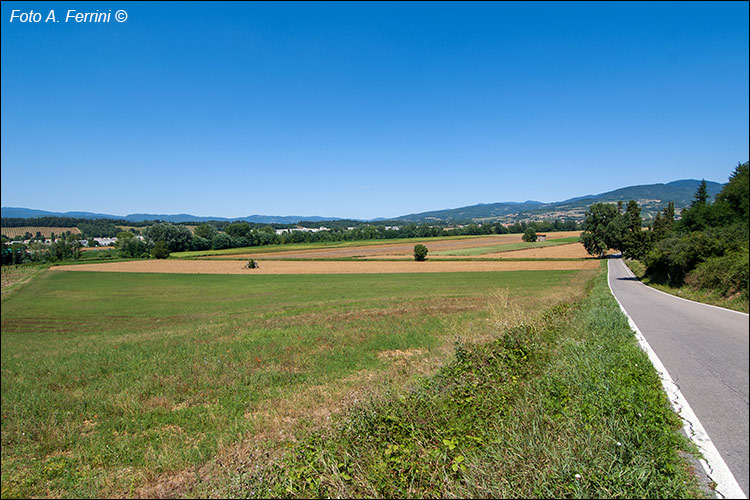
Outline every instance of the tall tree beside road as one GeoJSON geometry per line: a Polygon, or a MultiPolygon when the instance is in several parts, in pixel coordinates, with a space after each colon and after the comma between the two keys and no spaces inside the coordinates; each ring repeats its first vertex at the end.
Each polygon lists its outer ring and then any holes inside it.
{"type": "Polygon", "coordinates": [[[580,238],[582,243],[589,254],[600,257],[603,257],[610,245],[610,240],[607,236],[607,227],[620,215],[616,206],[611,204],[601,203],[593,203],[585,215],[585,219],[583,223],[583,231],[580,238]]]}

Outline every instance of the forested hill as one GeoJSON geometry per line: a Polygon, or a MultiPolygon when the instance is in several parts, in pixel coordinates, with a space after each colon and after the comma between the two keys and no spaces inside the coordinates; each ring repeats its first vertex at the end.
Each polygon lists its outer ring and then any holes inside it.
{"type": "MultiPolygon", "coordinates": [[[[406,215],[397,219],[418,222],[445,222],[501,220],[510,222],[529,219],[536,220],[562,218],[582,220],[586,209],[594,202],[611,202],[636,200],[642,208],[642,216],[647,219],[654,216],[656,212],[663,209],[669,201],[674,201],[677,212],[689,206],[701,181],[692,179],[674,181],[669,183],[631,186],[604,193],[573,198],[561,202],[545,203],[529,201],[519,203],[505,202],[485,204],[406,215]]],[[[709,194],[713,198],[724,186],[716,182],[706,181],[709,194]]]]}
{"type": "MultiPolygon", "coordinates": [[[[405,215],[393,220],[423,223],[438,222],[450,223],[461,222],[513,222],[525,220],[538,220],[569,219],[580,221],[589,205],[596,202],[610,202],[636,200],[642,208],[642,216],[647,219],[664,208],[669,201],[673,201],[677,212],[689,206],[700,180],[679,180],[664,184],[658,184],[631,186],[596,195],[582,196],[559,202],[545,203],[536,201],[491,203],[405,215]]],[[[87,212],[68,212],[64,213],[13,207],[2,207],[2,218],[70,217],[82,219],[111,219],[138,222],[150,220],[158,220],[171,222],[238,221],[271,224],[295,224],[301,221],[316,222],[326,220],[340,220],[336,217],[302,216],[278,216],[256,215],[231,219],[222,217],[198,216],[187,214],[132,214],[125,216],[120,216],[87,212]]],[[[707,181],[709,196],[714,197],[721,189],[723,184],[707,181]]]]}

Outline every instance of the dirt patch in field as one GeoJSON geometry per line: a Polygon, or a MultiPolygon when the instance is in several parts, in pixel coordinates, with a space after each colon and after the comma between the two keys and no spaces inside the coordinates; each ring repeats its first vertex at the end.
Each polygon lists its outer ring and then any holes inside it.
{"type": "Polygon", "coordinates": [[[423,262],[407,261],[384,262],[368,261],[261,261],[258,269],[246,269],[243,262],[208,260],[195,261],[183,260],[150,260],[61,266],[54,266],[51,270],[72,271],[125,272],[158,273],[210,274],[241,274],[245,275],[270,274],[357,274],[465,272],[507,271],[520,270],[565,270],[592,269],[599,266],[599,262],[595,261],[430,261],[423,262]]]}
{"type": "MultiPolygon", "coordinates": [[[[337,258],[365,256],[382,256],[387,255],[408,256],[413,255],[414,243],[407,243],[389,244],[385,243],[381,245],[355,246],[340,248],[289,251],[281,252],[265,252],[260,251],[251,253],[216,256],[212,256],[211,259],[256,259],[260,258],[281,259],[289,258],[300,259],[312,259],[337,258]]],[[[507,234],[457,240],[442,240],[437,238],[433,241],[421,241],[431,252],[472,248],[517,243],[522,241],[522,234],[507,234]]],[[[568,231],[564,232],[547,233],[547,239],[552,240],[567,237],[579,236],[581,231],[568,231]]]]}

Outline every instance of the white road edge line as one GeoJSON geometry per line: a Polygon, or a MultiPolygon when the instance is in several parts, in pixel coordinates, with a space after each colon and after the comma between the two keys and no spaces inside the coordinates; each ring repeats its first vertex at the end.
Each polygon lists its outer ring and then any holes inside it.
{"type": "MultiPolygon", "coordinates": [[[[698,459],[706,473],[716,484],[716,492],[722,498],[735,498],[744,499],[748,498],[741,488],[682,393],[674,382],[661,361],[648,343],[644,336],[613,292],[610,281],[611,258],[608,262],[608,271],[607,280],[610,291],[628,320],[630,327],[634,332],[641,348],[646,352],[658,374],[667,395],[674,410],[684,423],[683,428],[686,434],[697,446],[703,455],[704,459],[698,459]]],[[[622,265],[629,270],[623,261],[622,265]]]]}
{"type": "Polygon", "coordinates": [[[746,316],[750,316],[748,313],[746,313],[710,304],[703,303],[668,293],[651,286],[647,285],[637,278],[630,268],[622,261],[630,276],[634,278],[642,285],[646,287],[651,290],[655,291],[673,298],[681,300],[702,306],[709,307],[742,315],[746,316]]]}

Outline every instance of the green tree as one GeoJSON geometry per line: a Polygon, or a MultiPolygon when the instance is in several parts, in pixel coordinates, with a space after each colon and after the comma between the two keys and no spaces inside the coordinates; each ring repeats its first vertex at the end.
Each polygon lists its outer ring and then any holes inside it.
{"type": "Polygon", "coordinates": [[[661,212],[657,212],[653,226],[652,238],[654,242],[659,241],[671,235],[674,227],[674,203],[670,201],[662,214],[661,212]]]}
{"type": "Polygon", "coordinates": [[[194,236],[203,238],[207,240],[211,240],[218,232],[216,228],[212,225],[208,223],[204,223],[197,226],[194,230],[194,236]]]}
{"type": "Polygon", "coordinates": [[[588,253],[602,258],[609,247],[606,235],[607,226],[620,215],[615,205],[603,203],[594,203],[587,210],[583,224],[583,231],[581,235],[581,241],[588,253]]]}
{"type": "Polygon", "coordinates": [[[249,237],[251,232],[251,228],[248,222],[242,221],[237,221],[239,222],[234,222],[228,225],[225,229],[226,234],[233,238],[249,237]]]}
{"type": "Polygon", "coordinates": [[[187,250],[190,248],[192,240],[192,234],[189,229],[184,226],[171,224],[166,222],[152,224],[144,230],[144,236],[153,242],[164,240],[170,252],[177,252],[187,250]]]}
{"type": "Polygon", "coordinates": [[[151,251],[151,256],[157,259],[165,259],[169,257],[170,253],[166,243],[164,240],[158,240],[155,244],[151,251]]]}
{"type": "Polygon", "coordinates": [[[131,235],[122,239],[118,238],[117,245],[116,245],[121,256],[128,258],[140,258],[144,256],[148,256],[149,246],[146,242],[135,236],[131,233],[127,233],[131,235]]]}
{"type": "Polygon", "coordinates": [[[698,204],[706,205],[709,196],[706,183],[704,178],[702,180],[694,195],[694,199],[690,206],[694,206],[698,204]]]}
{"type": "Polygon", "coordinates": [[[426,260],[426,258],[428,251],[427,247],[421,244],[417,244],[414,248],[414,257],[415,261],[422,261],[426,260]]]}
{"type": "Polygon", "coordinates": [[[537,234],[535,230],[531,227],[528,227],[524,233],[522,237],[523,241],[528,242],[533,242],[537,241],[537,234]]]}
{"type": "Polygon", "coordinates": [[[224,233],[219,233],[215,235],[212,241],[212,249],[223,249],[230,248],[232,244],[232,240],[230,236],[224,233]]]}
{"type": "Polygon", "coordinates": [[[738,219],[747,222],[750,215],[750,178],[749,174],[750,162],[746,162],[738,165],[730,176],[728,184],[724,186],[722,190],[716,197],[717,202],[724,203],[735,213],[738,219]]]}

